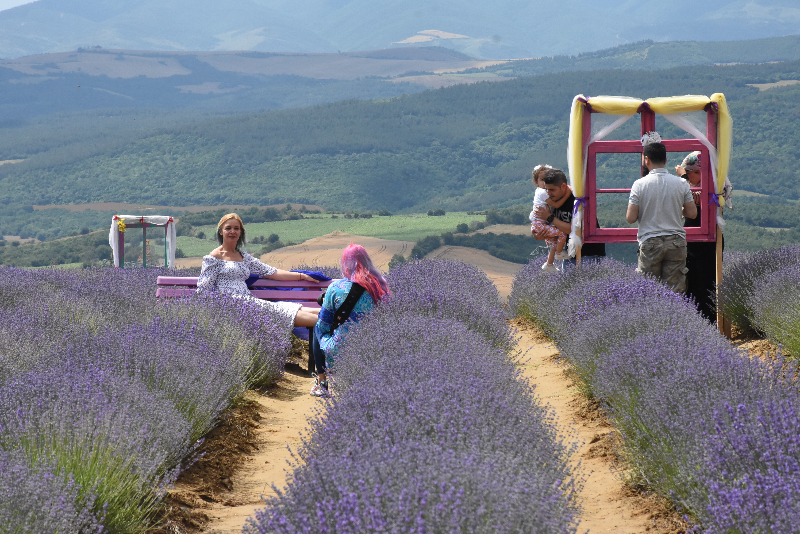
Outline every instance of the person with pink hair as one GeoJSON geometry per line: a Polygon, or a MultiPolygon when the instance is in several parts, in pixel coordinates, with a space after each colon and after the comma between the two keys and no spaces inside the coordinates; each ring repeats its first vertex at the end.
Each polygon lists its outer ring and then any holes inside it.
{"type": "Polygon", "coordinates": [[[314,355],[317,376],[311,391],[313,396],[326,396],[328,392],[328,383],[326,377],[327,367],[333,364],[342,338],[353,324],[370,311],[390,293],[386,280],[373,264],[366,250],[360,245],[351,243],[344,249],[341,260],[341,271],[345,278],[334,280],[327,288],[311,342],[311,349],[314,355]]]}

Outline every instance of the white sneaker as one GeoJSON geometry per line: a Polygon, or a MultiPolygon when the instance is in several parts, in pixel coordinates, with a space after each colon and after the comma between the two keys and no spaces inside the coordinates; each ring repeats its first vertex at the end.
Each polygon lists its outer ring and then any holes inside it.
{"type": "Polygon", "coordinates": [[[315,382],[310,392],[311,395],[317,397],[325,397],[329,396],[327,381],[320,382],[319,380],[315,380],[315,382]]]}
{"type": "Polygon", "coordinates": [[[565,251],[561,251],[563,252],[557,253],[555,254],[554,259],[557,260],[566,260],[570,259],[571,256],[565,251]]]}
{"type": "Polygon", "coordinates": [[[542,270],[550,273],[554,273],[558,272],[558,271],[554,264],[544,263],[541,268],[542,270]]]}

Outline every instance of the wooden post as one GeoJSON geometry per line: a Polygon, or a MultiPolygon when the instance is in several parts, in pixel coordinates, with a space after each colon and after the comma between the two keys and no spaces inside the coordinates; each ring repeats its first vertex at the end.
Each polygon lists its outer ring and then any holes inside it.
{"type": "Polygon", "coordinates": [[[167,230],[169,222],[165,225],[164,230],[165,228],[165,242],[164,246],[165,262],[165,268],[169,268],[168,261],[168,257],[167,236],[167,230]]]}
{"type": "Polygon", "coordinates": [[[143,251],[142,252],[143,268],[147,267],[146,259],[147,251],[147,245],[146,232],[147,224],[143,222],[142,227],[143,231],[142,238],[142,247],[143,251]]]}
{"type": "Polygon", "coordinates": [[[120,231],[118,234],[119,236],[118,244],[119,258],[119,268],[124,268],[124,251],[125,237],[125,233],[120,231]]]}

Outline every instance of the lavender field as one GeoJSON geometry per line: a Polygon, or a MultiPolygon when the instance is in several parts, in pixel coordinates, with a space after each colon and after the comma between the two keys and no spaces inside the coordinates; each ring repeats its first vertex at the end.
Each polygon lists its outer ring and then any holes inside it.
{"type": "Polygon", "coordinates": [[[248,523],[245,533],[422,532],[529,532],[552,533],[576,532],[579,509],[576,493],[582,482],[566,463],[574,447],[562,441],[552,421],[551,412],[535,397],[533,387],[522,379],[512,356],[513,340],[495,287],[480,269],[454,261],[425,260],[406,263],[390,272],[388,280],[394,295],[349,332],[331,372],[334,396],[312,422],[312,433],[297,453],[296,465],[287,482],[248,523]]]}
{"type": "Polygon", "coordinates": [[[762,334],[796,358],[800,357],[800,245],[746,254],[737,254],[732,256],[729,262],[727,255],[719,305],[725,315],[742,331],[755,331],[762,334]]]}
{"type": "Polygon", "coordinates": [[[291,342],[289,331],[262,309],[237,300],[219,298],[155,301],[155,282],[160,270],[87,269],[76,271],[44,269],[36,272],[3,267],[0,271],[0,524],[5,532],[56,533],[141,533],[154,523],[163,492],[195,457],[199,443],[224,411],[249,387],[270,384],[282,375],[291,342]]]}
{"type": "MultiPolygon", "coordinates": [[[[632,481],[643,483],[669,499],[696,524],[699,531],[714,533],[783,533],[800,531],[800,397],[795,379],[798,362],[778,354],[765,361],[734,347],[698,314],[693,304],[651,279],[639,276],[631,268],[610,259],[552,276],[542,272],[534,261],[520,271],[514,283],[509,303],[512,314],[529,318],[554,340],[568,366],[579,376],[584,393],[599,400],[622,438],[622,451],[632,481]]],[[[740,319],[787,344],[797,333],[798,305],[797,249],[784,249],[751,256],[731,257],[721,304],[726,311],[738,310],[740,319]]]]}
{"type": "MultiPolygon", "coordinates": [[[[350,331],[331,371],[333,394],[313,420],[285,486],[250,519],[244,533],[322,532],[577,532],[582,477],[568,462],[576,447],[555,428],[551,412],[521,376],[507,317],[526,316],[551,337],[587,395],[599,399],[620,435],[627,476],[672,500],[700,532],[798,532],[800,512],[800,397],[796,385],[800,288],[798,247],[727,257],[720,305],[739,328],[757,330],[784,347],[788,354],[760,360],[735,347],[697,313],[692,303],[613,259],[550,276],[532,263],[518,273],[506,311],[495,287],[480,269],[451,260],[423,260],[404,263],[387,275],[394,295],[350,331]]],[[[277,318],[242,301],[213,297],[156,302],[155,281],[161,270],[24,270],[3,267],[0,278],[0,523],[9,532],[131,533],[144,531],[157,521],[161,498],[180,473],[195,460],[202,438],[247,388],[272,384],[282,375],[292,340],[277,318]]]]}

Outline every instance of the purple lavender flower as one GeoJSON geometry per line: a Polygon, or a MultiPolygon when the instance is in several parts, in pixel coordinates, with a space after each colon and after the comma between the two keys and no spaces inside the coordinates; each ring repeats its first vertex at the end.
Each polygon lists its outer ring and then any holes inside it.
{"type": "Polygon", "coordinates": [[[499,346],[508,347],[511,342],[511,332],[506,322],[498,291],[489,278],[479,269],[470,265],[452,260],[417,260],[406,262],[391,270],[386,279],[393,293],[388,305],[397,313],[410,312],[420,315],[439,318],[453,318],[469,326],[499,346]]]}
{"type": "Polygon", "coordinates": [[[718,307],[731,322],[743,331],[749,331],[752,327],[752,310],[748,302],[751,297],[755,295],[754,286],[758,281],[785,267],[800,264],[800,245],[786,247],[756,252],[751,254],[726,254],[723,264],[723,278],[719,290],[719,298],[718,307]]]}
{"type": "MultiPolygon", "coordinates": [[[[800,476],[797,422],[800,399],[794,379],[799,364],[778,355],[768,363],[738,350],[702,319],[689,302],[654,282],[607,261],[562,273],[555,278],[530,267],[521,270],[515,281],[510,302],[515,311],[533,318],[554,338],[567,362],[585,382],[582,388],[602,401],[623,439],[625,456],[634,473],[660,493],[668,497],[709,532],[795,532],[799,517],[797,505],[800,476]]],[[[796,262],[738,286],[749,317],[758,317],[759,328],[773,328],[775,332],[789,331],[796,316],[794,288],[798,286],[796,262]]],[[[762,272],[793,252],[785,250],[770,256],[775,261],[761,267],[762,272]]]]}
{"type": "Polygon", "coordinates": [[[768,338],[778,344],[794,357],[800,357],[800,262],[785,267],[753,282],[753,289],[745,301],[750,312],[749,317],[754,327],[765,334],[768,338]]]}
{"type": "Polygon", "coordinates": [[[69,271],[46,269],[34,271],[0,268],[0,407],[0,449],[23,455],[30,467],[21,487],[35,483],[39,471],[58,473],[77,510],[90,510],[106,529],[115,532],[137,532],[148,526],[165,487],[171,484],[201,438],[236,397],[251,385],[271,383],[282,374],[291,336],[279,318],[244,301],[220,296],[159,302],[155,296],[157,270],[126,270],[92,269],[69,271]],[[35,462],[46,457],[50,463],[40,469],[35,462]]]}
{"type": "Polygon", "coordinates": [[[481,333],[456,320],[416,314],[389,306],[378,309],[350,330],[331,374],[336,397],[312,423],[315,430],[298,453],[301,460],[293,473],[286,491],[267,501],[267,508],[258,512],[245,529],[247,533],[294,532],[575,532],[577,519],[576,480],[566,462],[572,450],[561,441],[548,412],[533,395],[530,386],[520,378],[517,368],[500,347],[493,346],[481,333]]]}
{"type": "Polygon", "coordinates": [[[83,491],[72,476],[61,474],[52,461],[43,456],[32,462],[19,451],[0,451],[0,524],[5,532],[25,532],[46,534],[65,533],[92,533],[99,534],[104,529],[92,511],[96,496],[90,491],[83,491]]]}

